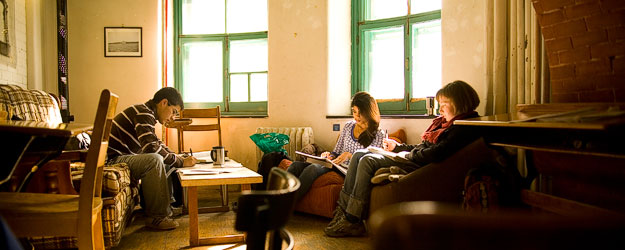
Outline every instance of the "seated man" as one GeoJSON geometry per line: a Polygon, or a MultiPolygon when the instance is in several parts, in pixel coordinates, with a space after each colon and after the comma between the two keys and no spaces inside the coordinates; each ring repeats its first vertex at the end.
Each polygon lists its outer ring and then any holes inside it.
{"type": "Polygon", "coordinates": [[[163,124],[172,121],[175,115],[179,114],[183,107],[182,97],[176,89],[169,87],[165,87],[156,92],[152,99],[143,104],[137,104],[132,106],[115,116],[111,129],[109,145],[107,155],[109,164],[124,162],[128,164],[133,180],[141,180],[143,197],[145,201],[146,227],[162,230],[175,229],[179,224],[171,218],[172,213],[170,204],[176,200],[172,197],[173,185],[169,175],[174,172],[176,168],[196,165],[195,157],[184,157],[177,155],[159,140],[155,133],[155,126],[157,121],[163,124]]]}

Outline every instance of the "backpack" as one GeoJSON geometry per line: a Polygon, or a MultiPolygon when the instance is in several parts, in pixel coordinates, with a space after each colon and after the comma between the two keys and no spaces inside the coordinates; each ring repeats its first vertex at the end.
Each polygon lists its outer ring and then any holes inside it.
{"type": "Polygon", "coordinates": [[[257,171],[263,178],[263,182],[261,183],[252,184],[251,187],[252,190],[266,190],[266,185],[268,178],[269,173],[272,167],[278,166],[280,162],[284,159],[292,160],[283,152],[278,151],[276,152],[265,153],[262,157],[261,161],[258,163],[258,167],[257,171]]]}
{"type": "Polygon", "coordinates": [[[497,212],[503,206],[512,206],[520,202],[519,178],[518,174],[497,163],[493,163],[470,169],[467,173],[464,180],[464,189],[462,193],[463,198],[462,207],[465,211],[472,212],[479,212],[484,213],[497,212]]]}

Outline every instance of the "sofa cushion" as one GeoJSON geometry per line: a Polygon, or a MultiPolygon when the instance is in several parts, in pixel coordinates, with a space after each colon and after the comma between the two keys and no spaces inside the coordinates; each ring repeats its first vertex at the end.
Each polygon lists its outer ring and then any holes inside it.
{"type": "Polygon", "coordinates": [[[28,90],[16,85],[0,85],[0,104],[1,108],[8,111],[14,116],[20,119],[46,122],[53,123],[62,123],[62,118],[60,113],[60,109],[56,101],[56,99],[46,92],[39,90],[28,90]]]}
{"type": "MultiPolygon", "coordinates": [[[[102,197],[113,197],[117,195],[123,188],[130,186],[131,181],[129,169],[126,163],[119,163],[111,165],[105,165],[103,170],[102,191],[102,197]]],[[[77,162],[71,164],[71,171],[72,179],[74,183],[74,187],[78,190],[80,189],[80,182],[84,169],[84,162],[77,162]]]]}

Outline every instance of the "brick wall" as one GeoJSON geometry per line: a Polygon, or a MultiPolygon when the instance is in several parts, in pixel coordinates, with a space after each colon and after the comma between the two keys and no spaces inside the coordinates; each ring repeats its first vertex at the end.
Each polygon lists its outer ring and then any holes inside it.
{"type": "Polygon", "coordinates": [[[10,63],[11,59],[4,58],[4,60],[0,60],[0,84],[15,84],[27,89],[27,68],[26,39],[26,23],[25,0],[14,0],[14,19],[15,41],[11,41],[11,46],[15,46],[15,61],[10,63]]]}
{"type": "Polygon", "coordinates": [[[532,0],[534,5],[545,41],[545,45],[548,57],[551,81],[552,102],[625,102],[625,0],[532,0]]]}

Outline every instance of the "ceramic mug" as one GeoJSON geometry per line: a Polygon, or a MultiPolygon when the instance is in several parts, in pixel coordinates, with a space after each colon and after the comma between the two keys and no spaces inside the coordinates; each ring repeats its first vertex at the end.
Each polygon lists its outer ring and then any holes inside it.
{"type": "Polygon", "coordinates": [[[212,164],[217,165],[223,165],[225,162],[225,150],[223,146],[215,146],[211,151],[211,157],[214,163],[212,164]]]}

